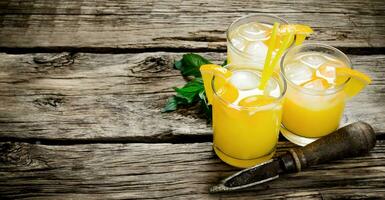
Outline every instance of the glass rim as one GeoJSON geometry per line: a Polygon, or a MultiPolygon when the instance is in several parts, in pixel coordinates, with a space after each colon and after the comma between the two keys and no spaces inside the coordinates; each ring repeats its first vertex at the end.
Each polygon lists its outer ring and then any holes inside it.
{"type": "MultiPolygon", "coordinates": [[[[213,92],[213,96],[214,94],[222,103],[238,110],[245,110],[249,109],[258,110],[267,110],[272,107],[275,107],[278,103],[282,101],[286,93],[287,89],[287,83],[282,73],[280,72],[275,72],[272,74],[276,74],[280,79],[281,80],[276,80],[280,88],[280,96],[278,97],[272,102],[268,104],[260,106],[242,106],[234,104],[224,99],[218,95],[215,89],[214,84],[215,74],[213,77],[211,83],[211,88],[213,92]],[[280,83],[280,82],[282,82],[282,88],[280,83]]],[[[223,67],[227,69],[230,67],[237,66],[239,65],[230,64],[228,64],[223,67]]],[[[259,70],[253,67],[248,67],[250,68],[243,68],[245,69],[254,70],[256,71],[259,70]]],[[[243,69],[242,68],[238,68],[241,69],[243,69]]]]}
{"type": "Polygon", "coordinates": [[[235,45],[231,42],[229,34],[230,34],[230,32],[229,30],[237,23],[245,19],[255,17],[267,17],[275,19],[279,19],[277,20],[280,21],[284,24],[288,24],[290,23],[286,20],[276,15],[270,14],[263,14],[258,13],[254,14],[248,15],[238,18],[229,25],[226,31],[226,35],[227,43],[238,53],[244,54],[245,55],[249,57],[252,57],[253,55],[246,52],[244,52],[235,47],[235,45]]]}
{"type": "Polygon", "coordinates": [[[304,88],[296,84],[292,81],[288,79],[285,72],[284,61],[287,55],[292,51],[300,48],[312,46],[316,47],[320,47],[322,48],[331,50],[338,53],[339,54],[348,62],[346,63],[349,68],[353,69],[351,61],[347,55],[340,50],[330,45],[319,43],[305,43],[307,44],[296,45],[298,46],[293,46],[286,50],[286,51],[281,58],[280,63],[281,74],[282,74],[287,82],[288,85],[292,85],[296,89],[307,94],[320,96],[323,95],[331,95],[336,93],[342,90],[349,81],[350,81],[351,77],[350,77],[343,83],[333,88],[327,88],[329,89],[318,91],[320,90],[315,90],[307,88],[304,88]]]}

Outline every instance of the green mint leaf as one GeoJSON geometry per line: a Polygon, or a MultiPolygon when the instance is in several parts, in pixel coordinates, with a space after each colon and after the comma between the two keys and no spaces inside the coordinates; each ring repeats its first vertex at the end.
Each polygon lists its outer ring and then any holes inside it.
{"type": "Polygon", "coordinates": [[[206,64],[210,64],[211,62],[201,56],[197,54],[191,53],[187,54],[184,54],[182,59],[179,61],[175,62],[174,66],[175,68],[180,70],[183,76],[190,76],[201,77],[201,75],[199,69],[201,65],[206,64]]]}
{"type": "Polygon", "coordinates": [[[183,65],[182,60],[178,60],[180,61],[175,61],[174,64],[174,68],[180,70],[181,70],[181,69],[183,65]]]}
{"type": "Polygon", "coordinates": [[[221,66],[222,66],[222,67],[227,65],[228,63],[227,64],[227,59],[225,59],[221,66]]]}
{"type": "Polygon", "coordinates": [[[170,112],[175,111],[178,107],[180,105],[188,105],[187,101],[186,100],[186,99],[178,97],[174,95],[175,96],[170,97],[167,101],[164,107],[161,112],[170,112]]]}
{"type": "Polygon", "coordinates": [[[177,94],[176,95],[177,97],[182,98],[186,100],[188,104],[190,104],[197,101],[199,96],[199,93],[204,90],[203,82],[201,78],[195,78],[186,84],[184,87],[180,88],[174,88],[177,94]]]}
{"type": "Polygon", "coordinates": [[[205,91],[204,90],[200,92],[199,95],[200,99],[204,100],[204,102],[206,102],[206,98],[205,91]]]}
{"type": "Polygon", "coordinates": [[[200,101],[201,108],[205,115],[208,120],[210,121],[212,117],[212,111],[211,107],[208,103],[205,93],[205,91],[204,90],[199,93],[200,101]]]}
{"type": "Polygon", "coordinates": [[[176,110],[178,105],[177,100],[178,99],[174,96],[173,96],[169,98],[166,103],[163,109],[162,108],[162,112],[169,112],[174,111],[176,110]]]}
{"type": "MultiPolygon", "coordinates": [[[[181,60],[178,61],[174,61],[174,68],[180,70],[183,76],[194,76],[195,78],[187,83],[181,88],[174,88],[176,94],[168,99],[162,111],[163,112],[171,112],[176,110],[180,106],[191,106],[199,103],[203,112],[206,116],[208,120],[210,120],[212,111],[211,106],[208,104],[205,93],[203,83],[199,69],[201,65],[212,63],[198,54],[188,53],[190,54],[184,54],[181,60]]],[[[223,65],[227,64],[225,62],[223,65]]]]}

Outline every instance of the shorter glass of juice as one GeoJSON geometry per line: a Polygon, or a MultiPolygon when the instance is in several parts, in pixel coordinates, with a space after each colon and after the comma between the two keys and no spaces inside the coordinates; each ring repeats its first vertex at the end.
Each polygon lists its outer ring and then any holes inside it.
{"type": "MultiPolygon", "coordinates": [[[[205,83],[206,95],[213,95],[208,97],[213,110],[213,148],[221,160],[233,166],[244,168],[252,166],[270,159],[274,154],[278,139],[282,113],[282,105],[283,99],[286,89],[286,83],[281,74],[274,74],[269,81],[265,91],[258,89],[262,71],[254,67],[248,67],[229,65],[225,69],[230,75],[226,77],[220,76],[214,74],[208,84],[206,78],[205,83]]],[[[208,75],[200,69],[204,78],[208,75]]]]}
{"type": "Polygon", "coordinates": [[[303,146],[315,140],[332,132],[338,128],[344,111],[345,104],[347,97],[344,91],[344,88],[350,77],[337,77],[335,72],[342,68],[351,68],[351,63],[348,57],[336,48],[327,45],[319,44],[304,44],[292,48],[288,50],[281,60],[281,70],[287,82],[288,86],[287,93],[283,104],[282,133],[287,139],[296,144],[303,146]]]}
{"type": "Polygon", "coordinates": [[[282,25],[286,25],[289,23],[287,21],[279,17],[274,15],[260,14],[253,14],[238,19],[233,22],[229,27],[227,31],[227,63],[232,64],[239,65],[252,66],[257,68],[262,69],[264,65],[266,56],[268,49],[268,41],[270,37],[272,30],[273,25],[276,21],[282,25]]]}

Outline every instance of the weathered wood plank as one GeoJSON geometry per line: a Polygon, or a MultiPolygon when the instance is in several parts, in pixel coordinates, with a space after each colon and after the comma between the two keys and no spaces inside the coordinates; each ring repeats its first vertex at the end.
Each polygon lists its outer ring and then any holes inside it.
{"type": "Polygon", "coordinates": [[[61,50],[76,49],[92,51],[103,51],[131,49],[147,50],[152,49],[168,49],[225,50],[225,31],[229,24],[236,18],[252,13],[259,13],[276,14],[293,22],[311,25],[317,31],[310,40],[322,42],[340,47],[385,47],[385,3],[381,0],[361,1],[357,0],[339,1],[320,1],[316,0],[308,1],[263,0],[255,1],[194,1],[171,0],[163,1],[142,0],[142,1],[74,0],[55,1],[43,0],[26,1],[13,0],[0,2],[0,48],[6,49],[21,48],[32,48],[61,50]]]}
{"type": "MultiPolygon", "coordinates": [[[[20,55],[0,54],[0,110],[0,138],[11,137],[19,138],[60,139],[83,139],[150,142],[165,141],[175,141],[179,139],[195,141],[211,141],[211,127],[200,117],[198,108],[163,114],[160,112],[167,98],[173,94],[172,86],[182,86],[185,82],[177,70],[172,69],[173,60],[181,57],[182,53],[171,53],[158,52],[138,54],[58,54],[26,54],[20,55]]],[[[371,56],[351,56],[355,67],[373,77],[373,83],[349,103],[346,110],[345,120],[350,122],[360,120],[371,123],[377,132],[385,132],[384,106],[385,92],[384,69],[385,55],[373,55],[371,56]]],[[[202,55],[218,63],[222,63],[225,53],[206,53],[202,55]]]]}
{"type": "MultiPolygon", "coordinates": [[[[379,141],[376,147],[369,155],[337,161],[327,164],[316,166],[297,174],[286,175],[277,180],[262,186],[235,193],[214,195],[208,194],[208,188],[237,170],[219,161],[211,150],[211,143],[179,144],[142,144],[138,143],[124,144],[98,144],[59,146],[51,146],[20,143],[0,143],[0,196],[7,198],[50,199],[164,199],[296,199],[300,198],[313,199],[358,199],[365,198],[380,199],[385,198],[385,141],[379,141]]],[[[279,153],[292,145],[285,143],[279,143],[279,153]]]]}

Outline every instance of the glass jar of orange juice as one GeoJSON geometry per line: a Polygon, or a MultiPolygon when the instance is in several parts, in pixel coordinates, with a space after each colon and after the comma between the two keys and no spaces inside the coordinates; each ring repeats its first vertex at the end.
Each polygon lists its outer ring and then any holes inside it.
{"type": "Polygon", "coordinates": [[[283,106],[283,117],[282,121],[283,127],[281,131],[284,136],[293,143],[303,146],[315,140],[332,132],[338,128],[344,111],[346,101],[351,97],[358,93],[370,82],[370,78],[364,74],[353,69],[350,60],[344,53],[333,47],[326,45],[314,43],[296,46],[288,50],[281,60],[281,70],[287,82],[288,86],[287,92],[283,106]]]}
{"type": "Polygon", "coordinates": [[[269,81],[265,90],[258,89],[262,71],[254,67],[247,67],[240,65],[229,65],[224,68],[216,65],[209,64],[201,66],[201,71],[208,100],[212,106],[213,112],[213,148],[220,159],[229,164],[237,167],[244,168],[252,166],[270,159],[274,154],[278,139],[282,112],[282,103],[283,97],[286,91],[286,82],[280,74],[274,74],[269,81]]]}

